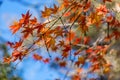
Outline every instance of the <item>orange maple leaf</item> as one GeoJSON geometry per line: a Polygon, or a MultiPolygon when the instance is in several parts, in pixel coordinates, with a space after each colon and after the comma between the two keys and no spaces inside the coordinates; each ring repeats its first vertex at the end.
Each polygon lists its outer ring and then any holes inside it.
{"type": "Polygon", "coordinates": [[[43,59],[42,56],[38,55],[39,54],[34,54],[33,57],[35,60],[42,60],[43,59]]]}
{"type": "Polygon", "coordinates": [[[94,50],[91,48],[90,48],[86,50],[86,53],[92,53],[94,50]]]}
{"type": "Polygon", "coordinates": [[[37,22],[37,18],[35,17],[32,19],[30,19],[30,24],[35,25],[37,22]]]}
{"type": "Polygon", "coordinates": [[[97,63],[91,66],[93,72],[94,71],[101,69],[100,68],[99,64],[97,63]]]}
{"type": "Polygon", "coordinates": [[[98,15],[105,15],[109,12],[108,11],[105,5],[99,5],[101,6],[96,9],[98,15]]]}
{"type": "Polygon", "coordinates": [[[29,19],[31,16],[29,13],[29,11],[27,11],[26,15],[22,14],[22,19],[19,20],[19,22],[15,22],[12,26],[10,26],[11,31],[12,29],[12,34],[15,34],[22,26],[23,23],[25,25],[29,23],[29,19]]]}
{"type": "Polygon", "coordinates": [[[47,8],[45,5],[45,10],[41,12],[43,18],[48,18],[51,14],[52,13],[51,8],[47,8]]]}
{"type": "Polygon", "coordinates": [[[8,63],[8,65],[11,61],[11,58],[10,57],[8,58],[4,57],[3,60],[4,63],[8,63]]]}
{"type": "Polygon", "coordinates": [[[54,4],[54,8],[50,8],[52,12],[52,14],[56,14],[57,13],[59,8],[54,4]]]}
{"type": "Polygon", "coordinates": [[[12,62],[16,61],[17,59],[22,60],[23,55],[22,52],[18,51],[19,50],[14,50],[12,53],[12,62]]]}
{"type": "Polygon", "coordinates": [[[20,25],[21,24],[24,24],[25,25],[29,23],[29,19],[31,16],[31,15],[28,10],[26,14],[22,14],[22,19],[19,20],[20,25]]]}
{"type": "Polygon", "coordinates": [[[23,33],[23,38],[27,38],[29,35],[29,34],[33,35],[33,27],[24,27],[24,30],[20,33],[23,33]]]}
{"type": "Polygon", "coordinates": [[[17,49],[17,48],[21,46],[23,42],[23,40],[19,40],[21,41],[15,43],[13,46],[13,48],[17,49]]]}
{"type": "Polygon", "coordinates": [[[47,58],[42,61],[45,63],[49,63],[50,59],[48,58],[47,58]]]}
{"type": "Polygon", "coordinates": [[[80,63],[81,64],[83,65],[85,62],[85,58],[83,56],[79,56],[81,57],[78,57],[78,61],[75,62],[75,66],[76,64],[79,68],[80,63]]]}
{"type": "Polygon", "coordinates": [[[67,53],[69,52],[65,52],[63,53],[62,54],[62,59],[67,58],[69,54],[67,53]]]}
{"type": "Polygon", "coordinates": [[[63,45],[64,47],[64,43],[65,44],[63,40],[61,41],[59,41],[58,46],[62,47],[63,45]]]}
{"type": "Polygon", "coordinates": [[[11,26],[10,27],[11,31],[12,29],[12,34],[15,34],[21,27],[23,25],[17,22],[13,22],[15,23],[11,26]]]}
{"type": "Polygon", "coordinates": [[[37,33],[38,35],[45,26],[45,24],[37,23],[39,24],[35,24],[37,25],[32,29],[36,29],[37,31],[37,33]]]}

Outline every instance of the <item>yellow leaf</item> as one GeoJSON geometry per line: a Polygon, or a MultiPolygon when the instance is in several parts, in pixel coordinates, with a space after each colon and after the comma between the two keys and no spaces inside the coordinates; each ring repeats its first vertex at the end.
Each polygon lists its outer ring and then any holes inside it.
{"type": "Polygon", "coordinates": [[[43,18],[48,18],[51,14],[52,13],[51,8],[48,8],[46,6],[44,11],[41,12],[43,13],[41,13],[43,18]]]}

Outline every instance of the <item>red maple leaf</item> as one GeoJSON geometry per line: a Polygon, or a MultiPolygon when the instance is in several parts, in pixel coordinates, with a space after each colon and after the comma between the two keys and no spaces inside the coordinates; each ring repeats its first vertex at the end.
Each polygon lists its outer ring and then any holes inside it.
{"type": "Polygon", "coordinates": [[[42,56],[38,55],[39,54],[34,54],[33,57],[35,60],[42,60],[43,59],[42,56]]]}

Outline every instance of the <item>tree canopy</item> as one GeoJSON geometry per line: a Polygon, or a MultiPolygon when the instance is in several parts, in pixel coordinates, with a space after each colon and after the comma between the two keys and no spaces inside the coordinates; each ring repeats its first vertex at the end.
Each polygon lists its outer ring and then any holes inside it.
{"type": "MultiPolygon", "coordinates": [[[[26,57],[32,54],[35,60],[43,62],[47,64],[51,63],[53,61],[57,64],[62,68],[65,67],[70,68],[65,75],[64,80],[66,79],[66,77],[71,69],[74,69],[75,73],[74,74],[70,76],[71,80],[79,80],[83,78],[82,73],[82,72],[84,72],[83,66],[89,62],[90,66],[87,73],[94,73],[102,75],[107,75],[107,79],[111,79],[110,73],[112,69],[114,66],[111,61],[106,57],[109,55],[114,55],[112,54],[120,55],[119,46],[116,44],[120,44],[120,22],[117,15],[119,12],[118,10],[114,8],[114,6],[116,2],[112,0],[61,0],[60,2],[59,0],[59,5],[54,4],[52,7],[45,7],[43,11],[41,11],[41,15],[40,19],[44,19],[44,21],[39,22],[37,17],[32,17],[32,15],[29,10],[25,13],[27,14],[22,14],[22,17],[11,25],[10,28],[13,34],[19,34],[20,38],[19,41],[15,42],[9,42],[8,40],[7,45],[9,46],[13,49],[12,54],[8,57],[4,57],[4,63],[8,63],[14,62],[19,60],[20,62],[26,57]],[[46,49],[47,53],[44,53],[48,55],[47,57],[42,54],[38,51],[39,48],[46,49]]],[[[93,78],[89,79],[92,80],[96,80],[93,78]]]]}

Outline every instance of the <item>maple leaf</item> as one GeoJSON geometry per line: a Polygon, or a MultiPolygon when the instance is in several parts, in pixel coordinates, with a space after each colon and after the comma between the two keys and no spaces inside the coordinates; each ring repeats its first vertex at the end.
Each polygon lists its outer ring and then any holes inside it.
{"type": "Polygon", "coordinates": [[[3,60],[3,62],[9,64],[11,62],[11,58],[10,57],[8,58],[4,57],[3,60]]]}
{"type": "Polygon", "coordinates": [[[67,53],[69,52],[65,52],[63,53],[62,54],[62,59],[67,58],[69,54],[67,53]]]}
{"type": "Polygon", "coordinates": [[[22,26],[23,23],[25,25],[29,23],[29,19],[31,15],[30,16],[29,11],[27,11],[26,15],[22,14],[22,19],[19,20],[19,22],[15,22],[14,25],[10,26],[11,31],[12,29],[12,34],[15,34],[22,26]]]}
{"type": "Polygon", "coordinates": [[[79,67],[80,64],[84,64],[85,62],[85,58],[83,56],[79,56],[81,57],[78,57],[78,61],[75,62],[75,66],[76,65],[79,67]]]}
{"type": "Polygon", "coordinates": [[[10,27],[11,31],[12,29],[12,34],[14,34],[20,29],[22,25],[20,23],[16,22],[13,22],[15,23],[11,26],[10,27]]]}
{"type": "Polygon", "coordinates": [[[60,43],[56,44],[61,47],[65,45],[63,44],[65,44],[63,40],[61,41],[58,42],[60,43]]]}
{"type": "Polygon", "coordinates": [[[52,12],[52,14],[56,14],[58,11],[59,7],[57,7],[54,3],[54,8],[50,8],[52,12]]]}
{"type": "Polygon", "coordinates": [[[58,48],[56,45],[51,47],[52,51],[56,52],[58,48]]]}
{"type": "Polygon", "coordinates": [[[60,59],[61,58],[57,57],[56,56],[55,61],[59,62],[57,61],[60,61],[60,59]]]}
{"type": "Polygon", "coordinates": [[[66,52],[67,52],[71,50],[71,46],[69,45],[65,45],[63,50],[61,51],[66,52]]]}
{"type": "Polygon", "coordinates": [[[92,62],[94,63],[98,61],[98,58],[94,57],[91,59],[91,63],[92,62]]]}
{"type": "Polygon", "coordinates": [[[49,63],[50,59],[48,58],[47,58],[42,61],[45,63],[49,63]]]}
{"type": "Polygon", "coordinates": [[[15,43],[13,46],[13,48],[17,49],[17,48],[21,46],[23,42],[23,40],[19,40],[21,41],[15,43]]]}
{"type": "Polygon", "coordinates": [[[35,25],[37,22],[37,18],[35,17],[32,19],[30,19],[30,24],[35,25]]]}
{"type": "Polygon", "coordinates": [[[22,14],[22,19],[19,20],[20,25],[21,24],[24,24],[25,25],[29,23],[29,18],[30,18],[32,14],[28,13],[30,12],[28,10],[26,14],[22,14]]]}
{"type": "Polygon", "coordinates": [[[21,54],[18,50],[14,50],[12,54],[13,57],[17,57],[21,54]]]}
{"type": "Polygon", "coordinates": [[[43,59],[42,56],[38,55],[39,54],[34,54],[33,57],[35,60],[42,60],[43,59]]]}
{"type": "Polygon", "coordinates": [[[27,38],[29,35],[29,34],[33,35],[33,27],[24,27],[24,30],[20,33],[23,33],[23,38],[27,38]]]}
{"type": "Polygon", "coordinates": [[[71,40],[74,39],[76,34],[74,33],[76,32],[70,31],[67,36],[66,38],[67,42],[73,41],[71,40]]]}
{"type": "Polygon", "coordinates": [[[54,38],[50,38],[46,39],[46,44],[48,48],[53,47],[54,46],[57,50],[57,46],[56,48],[55,45],[56,42],[54,38]]]}
{"type": "Polygon", "coordinates": [[[22,60],[22,56],[23,56],[21,52],[17,50],[14,50],[12,53],[12,57],[13,59],[12,60],[13,62],[17,60],[17,59],[22,60]]]}
{"type": "Polygon", "coordinates": [[[37,25],[33,28],[33,30],[36,29],[37,31],[37,33],[38,35],[45,26],[45,24],[37,23],[39,24],[35,24],[37,25]]]}
{"type": "Polygon", "coordinates": [[[54,31],[55,38],[60,36],[63,37],[64,32],[62,28],[59,26],[55,28],[54,31]]]}
{"type": "Polygon", "coordinates": [[[81,38],[76,38],[74,42],[72,43],[75,45],[79,44],[80,43],[82,38],[80,37],[81,38]]]}
{"type": "Polygon", "coordinates": [[[60,67],[65,67],[67,63],[65,62],[67,61],[62,61],[60,62],[59,63],[60,67]]]}
{"type": "Polygon", "coordinates": [[[51,14],[52,13],[51,8],[47,8],[45,5],[45,10],[41,12],[43,18],[48,18],[51,14]]]}
{"type": "Polygon", "coordinates": [[[98,15],[105,15],[109,12],[108,11],[105,5],[100,5],[96,10],[98,15]]]}
{"type": "Polygon", "coordinates": [[[84,38],[84,42],[82,43],[87,44],[90,42],[90,37],[86,36],[84,38]]]}
{"type": "Polygon", "coordinates": [[[94,51],[92,50],[94,49],[90,48],[86,50],[86,53],[92,53],[94,51]]]}
{"type": "Polygon", "coordinates": [[[83,56],[79,56],[81,57],[78,57],[78,61],[82,64],[86,63],[85,62],[85,58],[83,56]]]}
{"type": "Polygon", "coordinates": [[[63,4],[66,8],[67,7],[70,5],[70,1],[68,0],[63,0],[63,4]]]}
{"type": "Polygon", "coordinates": [[[95,27],[100,27],[98,26],[102,23],[101,22],[103,16],[102,15],[98,15],[97,12],[93,12],[93,14],[92,12],[88,18],[87,16],[88,23],[87,21],[87,26],[94,24],[97,26],[95,27]]]}
{"type": "Polygon", "coordinates": [[[110,67],[105,67],[103,71],[104,74],[106,74],[110,72],[110,67]]]}
{"type": "Polygon", "coordinates": [[[99,64],[97,63],[91,66],[93,72],[94,71],[101,69],[100,68],[99,64]]]}

